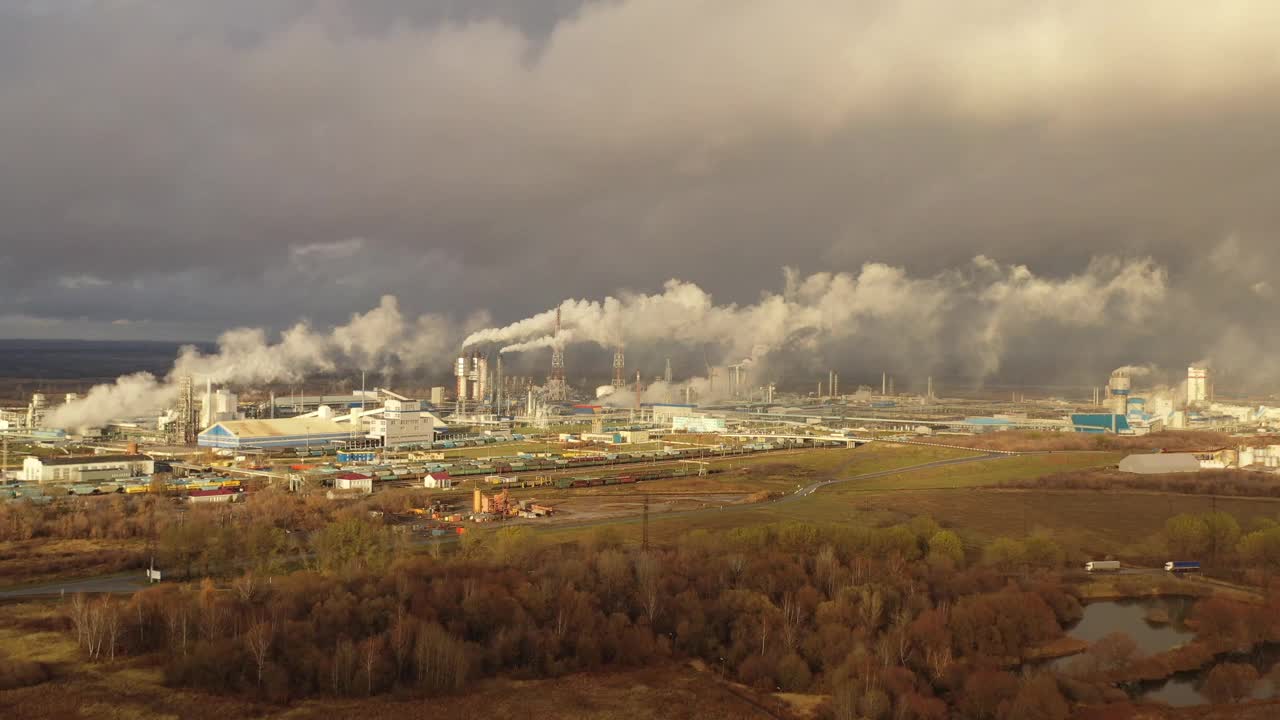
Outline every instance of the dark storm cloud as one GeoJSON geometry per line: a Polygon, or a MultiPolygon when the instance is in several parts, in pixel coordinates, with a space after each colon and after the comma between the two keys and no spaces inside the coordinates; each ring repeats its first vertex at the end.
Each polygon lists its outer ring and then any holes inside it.
{"type": "MultiPolygon", "coordinates": [[[[670,276],[696,282],[722,301],[750,302],[781,285],[781,267],[855,272],[866,261],[884,261],[926,278],[983,254],[1054,278],[1082,272],[1094,256],[1150,257],[1170,271],[1165,305],[1142,324],[1084,329],[1069,347],[1041,340],[1061,328],[1020,328],[1001,373],[1032,380],[1041,371],[1082,380],[1111,365],[1150,361],[1172,368],[1207,357],[1220,364],[1269,363],[1277,347],[1256,329],[1276,310],[1278,282],[1270,276],[1280,209],[1272,196],[1280,183],[1278,7],[1249,2],[928,2],[921,0],[705,3],[671,0],[597,2],[83,1],[41,0],[0,8],[0,334],[208,337],[233,324],[285,327],[300,317],[336,323],[394,293],[407,311],[464,315],[479,307],[511,321],[570,297],[597,297],[624,287],[653,292],[670,276]]],[[[857,367],[868,352],[852,342],[822,360],[857,367]]]]}

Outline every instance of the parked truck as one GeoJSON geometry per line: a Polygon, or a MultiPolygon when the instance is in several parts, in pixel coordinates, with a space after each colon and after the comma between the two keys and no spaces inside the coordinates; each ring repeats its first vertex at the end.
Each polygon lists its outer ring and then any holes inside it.
{"type": "Polygon", "coordinates": [[[1090,561],[1085,564],[1085,570],[1088,572],[1117,571],[1121,570],[1121,563],[1116,560],[1104,560],[1096,561],[1090,561]]]}
{"type": "Polygon", "coordinates": [[[1169,572],[1179,573],[1180,572],[1196,572],[1201,569],[1199,561],[1169,561],[1164,564],[1164,569],[1169,572]]]}

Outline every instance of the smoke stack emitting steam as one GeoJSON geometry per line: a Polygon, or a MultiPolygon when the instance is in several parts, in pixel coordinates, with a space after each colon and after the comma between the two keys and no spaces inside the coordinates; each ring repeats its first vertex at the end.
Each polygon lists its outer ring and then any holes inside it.
{"type": "MultiPolygon", "coordinates": [[[[878,327],[891,327],[902,347],[932,363],[958,357],[976,380],[998,371],[1008,337],[1050,321],[1068,327],[1097,327],[1117,316],[1135,323],[1147,318],[1166,295],[1166,272],[1151,260],[1094,259],[1083,273],[1060,279],[1040,278],[1022,265],[1002,265],[980,255],[965,267],[925,277],[912,277],[902,268],[868,262],[856,273],[819,272],[805,277],[786,267],[782,292],[764,292],[757,304],[715,304],[711,295],[693,283],[672,279],[656,294],[623,292],[599,301],[569,299],[553,308],[511,324],[470,332],[463,346],[500,345],[503,353],[587,343],[602,346],[672,344],[692,349],[716,346],[722,367],[745,362],[753,364],[747,382],[761,379],[769,355],[784,348],[818,352],[827,344],[854,337],[878,327]],[[957,327],[968,329],[961,347],[944,347],[944,331],[957,327]],[[563,317],[563,328],[555,335],[557,315],[563,317]]],[[[206,356],[193,347],[184,348],[164,381],[144,372],[119,378],[114,384],[97,386],[83,398],[55,409],[48,417],[49,426],[69,428],[99,425],[117,417],[134,417],[161,410],[173,402],[177,377],[192,376],[198,382],[246,384],[301,380],[319,374],[357,368],[381,368],[386,371],[445,367],[465,328],[439,315],[423,315],[410,322],[403,316],[394,297],[384,295],[378,307],[322,334],[303,322],[289,329],[273,344],[263,329],[240,328],[222,334],[216,352],[206,356]]],[[[685,393],[685,386],[660,381],[645,391],[649,399],[678,401],[685,393]]],[[[689,382],[700,399],[726,394],[725,384],[697,377],[689,382]]],[[[482,316],[464,324],[468,328],[483,327],[482,316]]],[[[625,391],[613,400],[626,403],[625,391]]]]}
{"type": "MultiPolygon", "coordinates": [[[[98,426],[116,418],[136,417],[158,412],[170,406],[178,395],[178,378],[191,377],[198,383],[249,385],[276,382],[296,382],[320,374],[347,369],[379,368],[384,375],[397,371],[436,367],[447,359],[465,330],[444,317],[429,314],[410,320],[401,313],[395,296],[384,296],[377,307],[363,314],[353,314],[350,321],[325,333],[316,331],[303,321],[283,332],[274,344],[262,328],[236,328],[219,336],[216,352],[206,355],[191,345],[182,348],[170,373],[162,380],[146,372],[119,377],[113,384],[94,386],[84,398],[55,408],[45,419],[49,427],[72,428],[98,426]]],[[[467,324],[471,327],[483,324],[486,316],[477,317],[467,324]]]]}
{"type": "Polygon", "coordinates": [[[818,273],[805,277],[790,268],[785,269],[785,289],[780,293],[766,292],[757,304],[716,304],[709,293],[691,283],[670,279],[659,294],[624,293],[598,301],[569,299],[556,307],[503,327],[484,329],[469,336],[463,345],[499,344],[502,352],[520,352],[553,346],[553,320],[560,312],[565,326],[559,337],[563,343],[590,343],[603,347],[671,343],[691,348],[715,345],[720,349],[721,366],[743,358],[756,361],[784,347],[818,351],[827,343],[856,336],[868,326],[892,325],[905,339],[938,360],[944,354],[939,342],[948,326],[970,327],[978,342],[963,348],[945,348],[946,354],[961,356],[973,377],[983,379],[998,370],[1008,335],[1048,321],[1075,328],[1101,325],[1113,314],[1135,323],[1144,319],[1166,295],[1166,272],[1149,259],[1123,261],[1112,258],[1094,259],[1084,273],[1061,279],[1038,278],[1023,266],[1000,264],[980,255],[966,268],[926,277],[910,277],[904,269],[867,262],[858,273],[818,273]]]}

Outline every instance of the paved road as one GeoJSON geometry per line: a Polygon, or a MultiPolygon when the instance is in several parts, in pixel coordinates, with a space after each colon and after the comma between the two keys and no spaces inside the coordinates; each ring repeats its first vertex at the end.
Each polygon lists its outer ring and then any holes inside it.
{"type": "MultiPolygon", "coordinates": [[[[147,586],[142,570],[129,573],[62,581],[0,591],[0,600],[51,596],[77,592],[131,594],[147,586]]],[[[905,467],[864,474],[846,478],[831,478],[811,483],[780,499],[768,503],[732,506],[740,511],[792,503],[812,495],[822,488],[839,483],[862,481],[934,468],[1008,458],[1012,456],[999,454],[985,454],[975,456],[943,460],[905,467]]],[[[629,524],[639,522],[640,516],[631,515],[619,517],[550,526],[551,530],[587,528],[615,524],[629,524]]],[[[653,515],[653,519],[664,519],[723,511],[724,506],[702,508],[653,515]]],[[[425,545],[434,542],[447,543],[456,542],[458,538],[454,537],[416,540],[414,545],[425,545]]],[[[843,466],[834,472],[840,472],[843,466]]]]}
{"type": "Polygon", "coordinates": [[[143,571],[140,569],[133,572],[71,580],[66,580],[0,591],[0,600],[9,599],[54,596],[80,592],[95,593],[131,594],[145,587],[146,583],[143,571]]]}

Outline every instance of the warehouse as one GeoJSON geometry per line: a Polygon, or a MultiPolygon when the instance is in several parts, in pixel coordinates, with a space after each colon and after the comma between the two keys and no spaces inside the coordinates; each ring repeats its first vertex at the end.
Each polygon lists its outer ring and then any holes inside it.
{"type": "Polygon", "coordinates": [[[1197,472],[1201,469],[1200,462],[1195,455],[1188,453],[1153,453],[1131,455],[1123,459],[1118,466],[1121,471],[1140,474],[1153,474],[1197,472]]]}
{"type": "Polygon", "coordinates": [[[136,476],[149,475],[154,472],[154,460],[144,455],[121,455],[74,456],[66,457],[28,457],[24,459],[22,479],[31,482],[94,482],[136,476]]]}
{"type": "Polygon", "coordinates": [[[336,422],[326,419],[309,417],[300,418],[245,420],[219,422],[203,431],[198,435],[198,445],[204,447],[234,449],[261,448],[312,448],[319,449],[332,443],[345,443],[361,438],[358,425],[336,422]]]}

